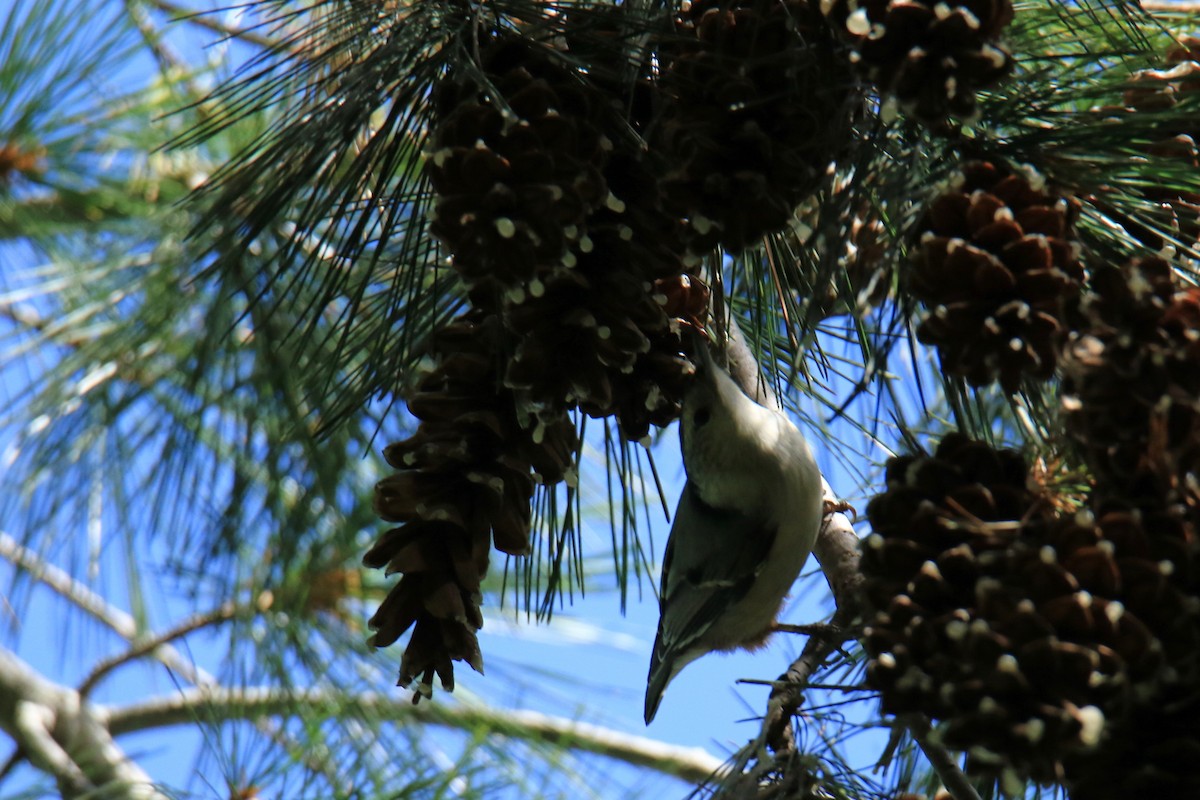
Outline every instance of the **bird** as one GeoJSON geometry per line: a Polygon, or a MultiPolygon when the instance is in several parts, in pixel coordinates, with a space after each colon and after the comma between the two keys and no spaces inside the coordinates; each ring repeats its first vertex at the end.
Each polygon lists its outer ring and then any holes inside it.
{"type": "Polygon", "coordinates": [[[800,430],[782,411],[764,407],[745,394],[701,342],[696,372],[683,396],[680,432],[683,463],[687,478],[676,509],[664,556],[659,596],[660,618],[650,661],[645,700],[645,721],[648,726],[656,715],[667,685],[685,666],[709,652],[759,648],[770,635],[783,602],[804,565],[818,535],[823,516],[822,475],[811,450],[800,430]]]}

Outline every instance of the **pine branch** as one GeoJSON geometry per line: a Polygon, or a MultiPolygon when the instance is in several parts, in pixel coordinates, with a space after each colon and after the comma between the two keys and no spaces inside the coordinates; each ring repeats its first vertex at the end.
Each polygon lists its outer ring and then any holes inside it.
{"type": "Polygon", "coordinates": [[[1200,10],[1200,2],[1180,2],[1176,0],[1141,0],[1140,5],[1143,10],[1153,12],[1193,13],[1200,10]]]}
{"type": "Polygon", "coordinates": [[[493,734],[567,747],[654,770],[695,784],[711,779],[721,768],[721,762],[700,748],[684,748],[594,725],[524,710],[494,710],[441,703],[411,704],[388,694],[374,693],[351,694],[333,689],[291,689],[268,687],[249,687],[238,689],[204,688],[121,707],[107,707],[101,715],[114,735],[194,722],[199,717],[212,721],[248,720],[269,716],[292,716],[314,714],[360,714],[383,720],[443,726],[460,730],[487,730],[493,734]]]}
{"type": "Polygon", "coordinates": [[[166,796],[155,789],[150,777],[128,758],[116,744],[104,723],[100,709],[83,701],[74,689],[53,683],[41,677],[22,660],[6,649],[0,649],[0,728],[10,735],[32,764],[55,778],[65,799],[96,795],[103,788],[105,797],[144,800],[166,800],[166,796]]]}
{"type": "Polygon", "coordinates": [[[234,618],[240,610],[238,606],[231,602],[225,602],[217,608],[205,613],[194,615],[168,630],[137,642],[123,653],[111,657],[99,663],[81,684],[78,690],[81,696],[86,698],[101,680],[118,667],[155,652],[171,642],[184,637],[200,629],[225,622],[234,618]]]}
{"type": "Polygon", "coordinates": [[[973,785],[969,782],[959,767],[957,762],[945,748],[933,741],[930,735],[931,731],[928,719],[921,717],[908,722],[907,726],[916,742],[924,753],[941,780],[945,788],[955,800],[980,800],[980,796],[973,785]]]}
{"type": "Polygon", "coordinates": [[[186,22],[220,34],[229,39],[238,39],[271,50],[281,50],[285,49],[280,42],[256,32],[251,28],[243,28],[230,26],[213,19],[204,12],[194,10],[167,0],[140,0],[144,3],[172,16],[172,21],[186,22]]]}
{"type": "MultiPolygon", "coordinates": [[[[33,579],[39,581],[130,642],[137,640],[141,633],[133,616],[112,606],[97,594],[56,566],[47,562],[34,551],[22,545],[7,533],[0,532],[0,557],[28,572],[33,579]]],[[[179,674],[182,679],[194,685],[214,685],[217,679],[188,661],[174,648],[168,644],[162,644],[148,653],[169,669],[179,674]]]]}

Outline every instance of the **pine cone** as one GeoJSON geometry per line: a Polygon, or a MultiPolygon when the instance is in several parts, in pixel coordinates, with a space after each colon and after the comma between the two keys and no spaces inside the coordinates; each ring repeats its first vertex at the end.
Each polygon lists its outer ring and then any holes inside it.
{"type": "Polygon", "coordinates": [[[1172,639],[1195,652],[1196,618],[1187,594],[1192,570],[1175,581],[1155,557],[1187,548],[1186,539],[1165,530],[1145,531],[1131,514],[1112,510],[1098,519],[1089,512],[1059,518],[1026,488],[1024,463],[1014,451],[996,451],[951,433],[931,458],[900,457],[888,461],[888,490],[870,503],[868,513],[874,532],[867,540],[863,560],[869,602],[877,610],[866,633],[869,682],[881,691],[883,708],[891,714],[918,711],[942,721],[941,734],[947,746],[972,752],[970,770],[992,776],[1007,770],[1038,781],[1061,781],[1064,759],[1099,744],[1108,717],[1125,714],[1131,698],[1144,697],[1161,685],[1175,656],[1172,639]]]}
{"type": "Polygon", "coordinates": [[[930,309],[917,330],[918,340],[938,347],[943,370],[979,387],[997,379],[1006,392],[1016,392],[1024,376],[1045,379],[1053,375],[1065,334],[1064,315],[1079,292],[1084,274],[1072,238],[1073,207],[1068,201],[1054,197],[1028,178],[1005,172],[989,162],[968,162],[956,187],[935,199],[919,228],[924,229],[909,278],[913,295],[930,309]]]}
{"type": "Polygon", "coordinates": [[[664,71],[661,83],[664,107],[654,148],[665,156],[664,184],[670,208],[688,219],[687,246],[691,254],[702,254],[718,245],[736,251],[787,225],[794,207],[823,180],[827,166],[848,140],[857,97],[846,57],[813,5],[805,0],[706,0],[692,4],[677,17],[676,27],[685,40],[663,48],[664,71]]]}
{"type": "Polygon", "coordinates": [[[565,412],[549,423],[541,419],[531,431],[518,416],[516,398],[500,387],[498,369],[503,352],[504,332],[495,316],[476,311],[439,332],[429,347],[437,365],[420,380],[408,408],[422,422],[414,436],[385,448],[385,457],[398,472],[381,480],[375,488],[375,510],[384,520],[402,524],[384,534],[364,558],[364,565],[404,574],[368,623],[376,632],[371,641],[377,647],[387,647],[415,625],[401,663],[400,684],[406,686],[419,679],[416,697],[430,696],[435,673],[448,691],[454,688],[452,660],[462,660],[482,672],[482,659],[475,633],[482,624],[480,584],[487,571],[490,546],[513,555],[529,551],[530,507],[536,479],[548,484],[560,481],[571,467],[576,446],[574,427],[565,412]]]}
{"type": "Polygon", "coordinates": [[[1101,743],[1095,750],[1070,755],[1065,762],[1065,782],[1072,800],[1128,800],[1134,798],[1200,798],[1200,741],[1200,691],[1195,683],[1165,684],[1154,694],[1125,715],[1109,719],[1101,743]]]}
{"type": "MultiPolygon", "coordinates": [[[[431,176],[440,195],[434,229],[453,252],[453,264],[468,283],[472,305],[499,312],[507,330],[511,360],[503,370],[504,386],[515,391],[528,413],[556,415],[577,407],[595,417],[617,414],[628,437],[642,438],[651,424],[667,424],[677,416],[687,365],[681,357],[682,343],[661,306],[653,299],[652,282],[681,274],[679,223],[664,211],[655,172],[648,165],[622,104],[613,105],[588,73],[577,73],[534,45],[499,37],[487,48],[482,65],[519,122],[504,119],[501,103],[468,84],[443,88],[431,176]]],[[[565,21],[564,36],[569,56],[599,69],[596,38],[621,30],[620,16],[575,9],[565,21]]],[[[599,70],[614,80],[616,68],[599,70]]]]}
{"type": "Polygon", "coordinates": [[[822,4],[834,28],[855,48],[854,60],[861,71],[885,93],[894,95],[905,109],[926,123],[940,124],[947,115],[966,119],[975,113],[977,91],[994,85],[1010,72],[1014,60],[998,39],[1014,15],[1011,0],[952,0],[948,2],[924,0],[823,0],[822,4]]]}
{"type": "Polygon", "coordinates": [[[1173,267],[1161,258],[1135,259],[1122,269],[1111,267],[1097,270],[1081,306],[1082,321],[1065,349],[1062,390],[1067,430],[1101,485],[1113,491],[1137,483],[1141,474],[1154,475],[1163,488],[1162,501],[1184,502],[1195,507],[1194,488],[1190,488],[1200,468],[1200,290],[1176,288],[1173,267]]]}
{"type": "Polygon", "coordinates": [[[586,217],[603,204],[610,193],[601,173],[613,144],[601,133],[608,103],[588,93],[580,78],[535,45],[514,37],[501,37],[486,45],[481,66],[500,96],[494,98],[477,87],[472,79],[451,79],[438,88],[436,102],[439,122],[433,133],[428,172],[438,197],[429,229],[453,252],[453,265],[471,288],[481,282],[497,282],[503,291],[534,279],[539,266],[559,263],[586,235],[586,217]]]}
{"type": "MultiPolygon", "coordinates": [[[[1124,97],[1126,106],[1137,111],[1157,111],[1173,107],[1190,93],[1200,91],[1200,36],[1182,36],[1170,46],[1165,55],[1166,68],[1143,70],[1134,74],[1124,97]]],[[[1193,131],[1180,131],[1190,135],[1200,133],[1199,129],[1193,131]]]]}

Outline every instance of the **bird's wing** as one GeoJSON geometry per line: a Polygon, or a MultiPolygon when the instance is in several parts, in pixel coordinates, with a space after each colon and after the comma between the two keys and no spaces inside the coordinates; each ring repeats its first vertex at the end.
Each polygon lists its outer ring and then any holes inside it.
{"type": "Polygon", "coordinates": [[[764,518],[710,506],[702,501],[689,481],[682,492],[665,553],[661,597],[664,647],[676,652],[683,651],[714,622],[721,612],[731,607],[749,591],[772,546],[776,531],[768,529],[764,518]],[[681,553],[676,544],[684,530],[689,544],[681,553]]]}
{"type": "Polygon", "coordinates": [[[653,717],[666,684],[692,658],[676,661],[697,643],[720,616],[748,593],[772,546],[777,531],[768,529],[764,518],[709,506],[699,496],[689,481],[680,497],[664,557],[660,598],[661,612],[658,632],[651,661],[646,702],[647,722],[653,717]],[[687,547],[681,552],[678,543],[681,535],[687,535],[687,547]]]}

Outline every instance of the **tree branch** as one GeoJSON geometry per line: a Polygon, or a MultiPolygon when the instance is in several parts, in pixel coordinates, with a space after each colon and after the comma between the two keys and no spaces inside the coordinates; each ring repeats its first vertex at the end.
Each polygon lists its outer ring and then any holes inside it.
{"type": "Polygon", "coordinates": [[[276,50],[285,49],[280,43],[249,28],[243,28],[226,25],[212,18],[204,12],[191,9],[168,0],[142,0],[145,4],[171,15],[173,21],[181,21],[205,28],[231,39],[238,39],[267,49],[276,50]]]}
{"type": "Polygon", "coordinates": [[[141,657],[152,653],[171,642],[203,628],[230,620],[238,613],[239,609],[233,602],[225,602],[217,608],[203,614],[196,614],[170,629],[139,641],[123,653],[112,656],[100,662],[91,672],[77,690],[83,697],[87,697],[99,682],[114,669],[141,657]]]}
{"type": "Polygon", "coordinates": [[[930,734],[931,730],[928,719],[923,717],[908,721],[907,725],[915,741],[922,750],[941,779],[946,790],[957,800],[979,800],[979,794],[959,768],[957,762],[945,748],[931,740],[930,734]]]}
{"type": "MultiPolygon", "coordinates": [[[[133,617],[109,604],[100,596],[58,567],[47,562],[34,551],[22,545],[7,533],[0,532],[0,557],[27,571],[32,578],[42,583],[111,629],[121,637],[131,642],[136,641],[142,633],[133,617]]],[[[191,663],[169,644],[163,644],[148,653],[169,669],[178,673],[183,680],[194,685],[211,685],[217,683],[214,677],[191,663]]]]}
{"type": "Polygon", "coordinates": [[[705,782],[721,769],[722,762],[700,748],[684,748],[594,725],[523,710],[493,710],[441,703],[412,704],[387,694],[373,693],[350,694],[328,689],[290,689],[266,687],[249,687],[238,689],[213,688],[187,690],[178,694],[118,708],[104,708],[99,713],[114,735],[180,724],[192,724],[200,716],[207,720],[257,719],[269,716],[291,716],[352,711],[389,721],[434,725],[465,730],[482,727],[496,734],[561,745],[662,772],[692,783],[705,782]]]}
{"type": "Polygon", "coordinates": [[[1143,10],[1151,12],[1166,12],[1189,13],[1200,11],[1200,2],[1181,2],[1170,0],[1141,0],[1140,5],[1143,10]]]}
{"type": "Polygon", "coordinates": [[[148,775],[125,755],[97,715],[97,708],[83,701],[77,692],[42,678],[23,661],[6,649],[0,648],[0,728],[10,735],[32,764],[55,778],[65,798],[101,796],[98,790],[104,789],[103,797],[136,800],[166,800],[166,796],[157,791],[148,775]]]}

